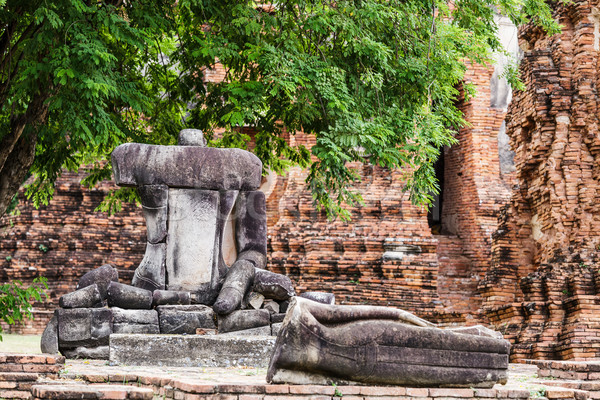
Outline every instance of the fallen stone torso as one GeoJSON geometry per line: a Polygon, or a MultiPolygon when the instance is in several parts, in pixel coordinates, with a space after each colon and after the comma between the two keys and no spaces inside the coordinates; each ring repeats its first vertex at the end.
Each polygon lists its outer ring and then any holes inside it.
{"type": "Polygon", "coordinates": [[[378,307],[324,305],[296,297],[291,303],[277,339],[274,353],[270,363],[267,379],[270,383],[323,384],[357,382],[377,384],[460,387],[489,387],[506,381],[510,346],[508,341],[494,337],[460,333],[436,328],[412,315],[395,309],[378,307]]]}

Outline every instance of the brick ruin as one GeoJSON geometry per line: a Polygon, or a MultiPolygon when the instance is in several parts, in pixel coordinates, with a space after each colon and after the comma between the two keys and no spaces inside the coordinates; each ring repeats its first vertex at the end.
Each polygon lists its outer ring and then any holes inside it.
{"type": "MultiPolygon", "coordinates": [[[[471,125],[458,131],[459,144],[445,150],[438,167],[443,189],[438,206],[430,212],[412,205],[403,191],[403,172],[356,164],[361,180],[356,187],[363,195],[365,204],[352,210],[352,222],[329,221],[315,209],[305,183],[306,172],[293,167],[286,176],[269,176],[265,186],[268,201],[269,269],[290,276],[299,291],[326,291],[335,293],[338,304],[366,303],[401,307],[440,324],[491,324],[513,342],[513,362],[529,358],[552,359],[584,359],[597,356],[595,349],[600,347],[597,311],[597,251],[600,244],[598,198],[600,164],[594,161],[600,149],[597,127],[596,90],[598,35],[597,1],[577,1],[556,7],[556,12],[565,27],[562,34],[550,39],[531,25],[520,31],[520,46],[524,51],[522,70],[527,90],[517,93],[505,114],[511,95],[498,77],[499,68],[471,65],[466,78],[478,88],[478,97],[460,105],[471,125]]],[[[78,176],[67,172],[58,182],[55,198],[49,206],[36,210],[24,201],[19,206],[20,215],[3,217],[0,221],[0,282],[17,278],[27,282],[39,274],[49,278],[49,302],[37,306],[35,323],[10,329],[28,333],[40,332],[61,295],[73,289],[80,275],[107,262],[116,265],[124,282],[129,281],[144,252],[145,229],[140,210],[129,204],[114,218],[93,211],[112,184],[104,182],[98,189],[81,189],[78,176]]],[[[500,19],[499,24],[509,51],[519,52],[513,28],[500,19]]],[[[287,139],[311,147],[311,138],[299,133],[287,139]]],[[[219,71],[212,71],[210,79],[219,79],[219,71]]]]}
{"type": "Polygon", "coordinates": [[[511,147],[515,152],[517,188],[513,191],[510,202],[502,209],[498,230],[493,235],[491,267],[480,286],[485,314],[496,327],[501,328],[514,344],[512,357],[516,360],[529,358],[588,360],[600,356],[600,316],[598,259],[600,247],[600,137],[598,131],[598,58],[600,31],[598,1],[576,0],[567,5],[556,5],[555,14],[564,28],[561,34],[550,38],[534,26],[526,26],[520,33],[520,45],[524,52],[521,68],[526,90],[516,94],[509,108],[507,127],[511,147]]]}
{"type": "MultiPolygon", "coordinates": [[[[355,165],[362,180],[355,186],[364,196],[364,205],[352,210],[353,218],[350,222],[330,221],[313,207],[311,196],[305,185],[306,172],[293,167],[286,176],[269,176],[264,189],[267,195],[269,236],[269,269],[289,275],[295,283],[298,291],[325,291],[335,293],[338,303],[391,305],[407,309],[431,320],[443,323],[474,323],[485,320],[477,287],[489,266],[491,234],[495,229],[500,208],[509,198],[509,191],[499,166],[498,136],[505,113],[503,108],[491,105],[493,69],[483,66],[473,66],[467,78],[479,87],[480,96],[461,106],[473,125],[458,132],[459,145],[444,151],[444,162],[440,164],[440,175],[444,180],[443,205],[435,217],[422,208],[412,205],[403,189],[403,172],[369,166],[355,165]]],[[[10,329],[30,333],[39,332],[62,294],[71,291],[82,274],[105,263],[112,263],[118,268],[123,281],[128,282],[144,251],[145,226],[140,210],[129,204],[118,215],[109,218],[93,211],[113,183],[107,182],[90,191],[79,186],[80,175],[65,173],[58,183],[53,202],[35,211],[26,201],[19,205],[20,215],[4,217],[1,224],[0,255],[0,280],[19,279],[27,282],[39,274],[48,278],[50,287],[48,303],[37,307],[35,323],[10,329]]],[[[310,147],[314,138],[299,133],[287,136],[289,141],[310,147]]]]}

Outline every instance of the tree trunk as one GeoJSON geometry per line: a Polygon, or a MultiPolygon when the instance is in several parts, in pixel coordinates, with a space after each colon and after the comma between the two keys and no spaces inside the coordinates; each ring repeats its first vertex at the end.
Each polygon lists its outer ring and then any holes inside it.
{"type": "Polygon", "coordinates": [[[4,214],[12,199],[24,180],[34,160],[37,141],[37,131],[41,125],[46,123],[48,116],[48,107],[45,103],[50,94],[40,94],[30,103],[25,114],[20,115],[11,120],[11,131],[1,142],[3,147],[0,153],[0,217],[4,214]],[[34,128],[28,133],[24,133],[28,124],[34,128]]]}
{"type": "Polygon", "coordinates": [[[24,180],[34,160],[35,154],[35,149],[37,141],[37,135],[31,133],[22,135],[14,147],[7,159],[4,166],[0,172],[0,217],[4,214],[12,199],[24,180]]]}

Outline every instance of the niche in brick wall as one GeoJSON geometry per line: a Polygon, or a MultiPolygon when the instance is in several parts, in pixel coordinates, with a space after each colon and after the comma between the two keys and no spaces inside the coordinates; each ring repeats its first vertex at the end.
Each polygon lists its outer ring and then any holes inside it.
{"type": "Polygon", "coordinates": [[[439,157],[434,166],[436,178],[440,187],[439,194],[434,195],[432,204],[428,212],[427,218],[432,234],[437,235],[442,234],[442,214],[444,182],[444,150],[442,149],[439,157]]]}

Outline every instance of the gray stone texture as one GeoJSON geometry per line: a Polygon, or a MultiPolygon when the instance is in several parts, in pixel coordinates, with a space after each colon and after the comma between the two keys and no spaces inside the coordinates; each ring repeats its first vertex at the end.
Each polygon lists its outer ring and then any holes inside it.
{"type": "Polygon", "coordinates": [[[254,328],[247,329],[234,331],[225,333],[221,333],[220,335],[233,336],[271,336],[271,327],[272,326],[268,325],[254,328]]]}
{"type": "Polygon", "coordinates": [[[261,183],[262,163],[256,156],[249,152],[239,149],[208,148],[197,146],[164,146],[133,143],[127,143],[119,146],[114,150],[111,156],[114,176],[116,184],[120,186],[132,186],[164,184],[172,188],[198,188],[212,190],[257,190],[261,183]]]}
{"type": "Polygon", "coordinates": [[[140,264],[134,273],[134,276],[132,280],[132,285],[139,288],[152,291],[165,289],[166,283],[166,277],[165,273],[166,269],[166,253],[167,247],[166,243],[156,243],[158,244],[147,243],[144,256],[140,264]]]}
{"type": "Polygon", "coordinates": [[[301,294],[298,296],[304,298],[323,304],[334,305],[335,303],[335,295],[331,293],[321,292],[305,292],[301,294]]]}
{"type": "Polygon", "coordinates": [[[282,301],[279,302],[280,306],[280,313],[286,313],[291,299],[290,300],[286,300],[282,301]]]}
{"type": "Polygon", "coordinates": [[[113,315],[111,309],[101,308],[80,308],[76,309],[59,309],[54,312],[57,319],[59,346],[61,353],[65,349],[75,348],[80,346],[91,347],[108,344],[108,338],[112,332],[113,320],[113,315]]]}
{"type": "Polygon", "coordinates": [[[267,237],[266,206],[266,202],[264,193],[260,191],[253,191],[251,192],[241,192],[236,203],[235,213],[236,217],[235,224],[236,238],[236,242],[239,255],[238,260],[245,259],[252,262],[256,268],[264,268],[266,261],[267,237]]]}
{"type": "Polygon", "coordinates": [[[59,352],[58,343],[58,320],[55,314],[50,320],[47,325],[42,335],[41,340],[41,352],[49,354],[56,354],[59,352]]]}
{"type": "Polygon", "coordinates": [[[110,363],[115,364],[168,366],[189,367],[229,367],[233,366],[260,367],[266,367],[270,358],[275,340],[273,337],[264,337],[248,336],[240,337],[233,335],[131,335],[113,334],[110,339],[110,363]]]}
{"type": "Polygon", "coordinates": [[[108,285],[111,281],[118,282],[118,272],[113,266],[109,264],[105,264],[100,267],[88,272],[81,277],[78,282],[76,289],[77,290],[84,288],[93,284],[97,285],[101,295],[102,299],[106,299],[107,295],[107,289],[108,285]]]}
{"type": "Polygon", "coordinates": [[[258,310],[238,310],[226,315],[219,315],[218,320],[218,329],[219,333],[224,333],[266,326],[270,325],[270,314],[267,310],[262,309],[258,310]]]}
{"type": "Polygon", "coordinates": [[[279,312],[279,305],[276,301],[272,300],[267,300],[264,305],[263,308],[270,312],[272,314],[280,313],[279,312]]]}
{"type": "Polygon", "coordinates": [[[165,241],[167,234],[167,226],[168,190],[167,185],[144,185],[137,188],[140,197],[147,230],[147,242],[154,244],[165,241]]]}
{"type": "Polygon", "coordinates": [[[183,291],[161,290],[155,290],[153,293],[153,306],[155,307],[161,305],[187,305],[191,304],[191,297],[190,292],[183,291]]]}
{"type": "Polygon", "coordinates": [[[246,260],[237,260],[231,267],[226,275],[225,280],[219,293],[218,297],[213,306],[214,311],[219,314],[228,314],[239,308],[245,295],[253,283],[255,272],[255,268],[253,264],[246,260]]]}
{"type": "Polygon", "coordinates": [[[246,307],[254,309],[258,309],[262,308],[265,298],[262,294],[251,291],[246,294],[243,304],[244,309],[246,307]]]}
{"type": "Polygon", "coordinates": [[[195,292],[200,297],[199,301],[203,304],[212,304],[217,296],[219,287],[218,255],[215,251],[216,247],[217,229],[216,225],[219,213],[219,192],[215,191],[194,189],[170,189],[169,194],[169,239],[167,245],[167,253],[166,268],[168,279],[168,290],[195,292]]]}
{"type": "Polygon", "coordinates": [[[195,146],[206,147],[206,140],[204,136],[202,131],[197,129],[184,129],[179,132],[178,141],[178,145],[183,146],[195,146]]]}
{"type": "Polygon", "coordinates": [[[283,322],[284,319],[286,315],[285,313],[274,313],[270,315],[271,321],[272,324],[277,323],[283,322]]]}
{"type": "Polygon", "coordinates": [[[139,333],[156,334],[160,333],[159,325],[158,312],[155,310],[139,310],[123,309],[116,307],[110,308],[113,313],[113,333],[139,333]]]}
{"type": "Polygon", "coordinates": [[[218,249],[218,264],[219,276],[222,277],[226,275],[229,268],[238,258],[238,250],[236,246],[235,233],[235,216],[233,213],[235,203],[238,198],[239,191],[223,191],[219,193],[219,213],[216,224],[216,236],[217,242],[214,248],[218,249]]]}
{"type": "Polygon", "coordinates": [[[114,282],[111,282],[108,287],[108,296],[107,298],[109,307],[117,307],[125,309],[150,309],[152,306],[152,292],[141,288],[114,282]]]}
{"type": "Polygon", "coordinates": [[[159,318],[160,332],[164,334],[195,334],[197,328],[216,329],[215,318],[214,311],[210,307],[202,305],[183,305],[179,306],[167,305],[157,307],[159,318]]]}
{"type": "Polygon", "coordinates": [[[283,301],[286,300],[295,295],[295,291],[292,282],[289,277],[262,269],[256,269],[256,274],[255,274],[253,290],[264,295],[267,298],[283,301]]]}
{"type": "Polygon", "coordinates": [[[273,336],[277,336],[279,333],[283,324],[280,322],[278,323],[273,323],[271,326],[271,335],[273,336]]]}
{"type": "Polygon", "coordinates": [[[124,309],[117,307],[112,307],[111,310],[113,314],[113,323],[124,323],[143,324],[147,324],[158,325],[159,322],[157,310],[140,310],[124,309]]]}
{"type": "Polygon", "coordinates": [[[155,325],[151,324],[145,324],[123,323],[114,323],[113,328],[113,333],[122,334],[160,334],[160,328],[158,324],[155,325]]]}
{"type": "Polygon", "coordinates": [[[503,339],[504,337],[502,333],[488,328],[481,325],[473,325],[475,326],[453,328],[447,329],[453,332],[480,336],[484,336],[499,339],[503,339]]]}
{"type": "Polygon", "coordinates": [[[90,308],[102,302],[102,297],[98,288],[97,284],[92,284],[74,292],[68,293],[64,295],[59,298],[59,306],[63,308],[90,308]]]}
{"type": "Polygon", "coordinates": [[[63,350],[63,354],[66,358],[73,359],[100,359],[109,360],[109,346],[85,347],[81,346],[73,349],[67,349],[63,350]]]}
{"type": "Polygon", "coordinates": [[[362,306],[336,306],[326,305],[300,298],[294,298],[277,338],[276,347],[268,370],[267,381],[273,383],[313,383],[353,381],[374,384],[407,385],[411,386],[490,387],[499,382],[506,383],[510,345],[508,341],[489,337],[456,333],[433,327],[428,323],[409,313],[391,308],[362,306]]]}

